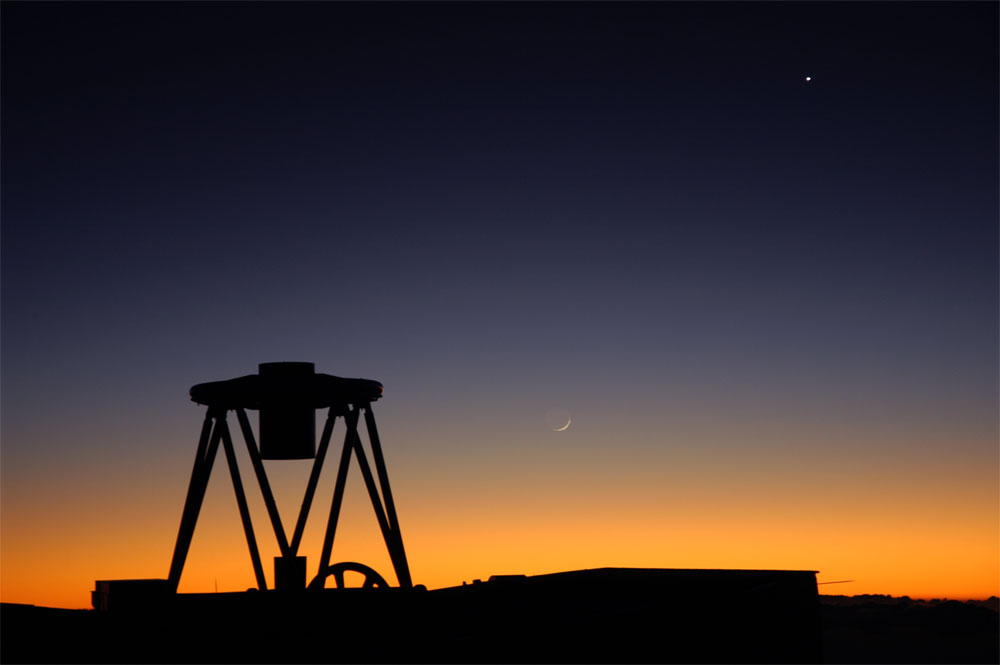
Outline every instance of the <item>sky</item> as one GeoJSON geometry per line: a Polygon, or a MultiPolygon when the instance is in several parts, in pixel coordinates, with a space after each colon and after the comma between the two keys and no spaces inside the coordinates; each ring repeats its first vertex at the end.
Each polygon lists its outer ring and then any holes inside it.
{"type": "MultiPolygon", "coordinates": [[[[0,600],[60,607],[89,607],[94,579],[166,578],[204,412],[187,397],[191,385],[255,373],[260,362],[308,361],[321,373],[380,380],[386,391],[374,408],[413,580],[435,589],[497,574],[535,574],[606,566],[816,570],[821,592],[977,599],[1000,594],[1000,454],[998,446],[998,13],[997,3],[39,3],[3,2],[2,14],[2,219],[0,223],[0,600]],[[553,432],[551,413],[568,413],[570,427],[553,432]]],[[[230,480],[219,460],[180,583],[181,592],[243,590],[255,584],[230,480]]],[[[355,465],[332,558],[366,563],[396,582],[355,465]]],[[[311,462],[273,460],[266,465],[286,524],[294,523],[311,462]]],[[[332,490],[336,456],[330,456],[302,547],[313,575],[332,490]]],[[[270,585],[276,549],[245,450],[239,457],[270,585]]]]}

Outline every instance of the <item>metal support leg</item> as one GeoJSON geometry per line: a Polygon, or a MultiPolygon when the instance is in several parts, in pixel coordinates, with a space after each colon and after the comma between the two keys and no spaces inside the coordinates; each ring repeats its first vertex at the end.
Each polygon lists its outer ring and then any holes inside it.
{"type": "Polygon", "coordinates": [[[353,442],[353,448],[359,464],[360,469],[374,509],[378,523],[395,568],[394,539],[391,528],[387,520],[386,514],[365,453],[359,436],[356,431],[353,442]]]}
{"type": "Polygon", "coordinates": [[[389,483],[387,471],[373,414],[370,403],[364,405],[365,419],[373,455],[373,459],[379,479],[389,525],[394,541],[393,546],[387,543],[400,586],[404,588],[411,588],[412,584],[404,547],[389,483]]]}
{"type": "Polygon", "coordinates": [[[173,592],[177,590],[184,565],[216,455],[221,435],[220,422],[224,422],[227,412],[209,408],[206,414],[200,438],[177,539],[168,578],[170,587],[173,592]]]}
{"type": "Polygon", "coordinates": [[[353,444],[353,437],[357,435],[358,410],[354,409],[345,414],[345,421],[347,425],[347,430],[337,475],[327,528],[317,574],[329,566],[336,529],[344,493],[353,444]]]}
{"type": "Polygon", "coordinates": [[[294,554],[290,549],[273,494],[270,487],[259,451],[246,413],[243,408],[237,408],[236,413],[247,447],[248,451],[278,543],[282,556],[290,556],[294,554]]]}
{"type": "Polygon", "coordinates": [[[257,580],[259,590],[266,591],[267,587],[257,543],[255,538],[247,501],[241,480],[234,449],[229,430],[224,418],[216,428],[221,428],[221,437],[227,459],[237,501],[249,549],[255,576],[257,580]]]}
{"type": "Polygon", "coordinates": [[[311,505],[317,486],[322,468],[332,435],[333,429],[337,415],[335,407],[330,407],[325,425],[300,510],[290,547],[290,555],[296,555],[303,536],[306,522],[311,505]]]}

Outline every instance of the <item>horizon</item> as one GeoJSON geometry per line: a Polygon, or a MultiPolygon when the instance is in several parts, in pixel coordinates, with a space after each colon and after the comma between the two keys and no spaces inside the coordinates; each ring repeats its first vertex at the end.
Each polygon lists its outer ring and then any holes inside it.
{"type": "MultiPolygon", "coordinates": [[[[0,354],[0,600],[56,607],[87,607],[95,580],[167,577],[205,409],[188,400],[190,386],[256,373],[259,362],[307,361],[320,373],[379,380],[386,390],[374,407],[413,581],[437,589],[503,574],[534,574],[605,567],[818,570],[817,582],[851,579],[851,593],[964,600],[1000,596],[999,246],[997,3],[57,3],[2,2],[2,208],[0,354]]],[[[256,584],[232,487],[219,455],[178,590],[182,592],[242,591],[256,584]]],[[[397,583],[357,466],[350,470],[333,559],[363,562],[397,583]]],[[[300,552],[314,574],[344,426],[339,420],[300,552]]],[[[229,419],[269,586],[277,548],[234,417],[229,419]]],[[[311,461],[266,461],[283,523],[294,524],[311,461]]]]}

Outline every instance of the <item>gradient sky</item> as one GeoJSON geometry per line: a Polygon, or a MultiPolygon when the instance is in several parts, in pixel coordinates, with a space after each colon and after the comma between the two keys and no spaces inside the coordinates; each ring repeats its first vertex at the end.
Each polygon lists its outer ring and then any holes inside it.
{"type": "MultiPolygon", "coordinates": [[[[998,486],[998,5],[994,3],[574,4],[2,3],[2,464],[0,468],[0,599],[54,606],[87,608],[94,579],[166,577],[204,411],[187,398],[190,385],[254,373],[260,361],[311,361],[323,373],[380,380],[386,395],[375,407],[414,581],[434,589],[488,576],[614,566],[816,569],[826,592],[965,598],[1000,594],[1000,516],[998,486]],[[552,408],[572,413],[572,426],[557,434],[545,422],[552,408]]],[[[242,590],[255,584],[229,480],[221,462],[215,469],[180,591],[242,590]]],[[[333,560],[361,560],[395,581],[355,467],[333,560]]],[[[286,523],[298,508],[310,464],[268,462],[286,523]]],[[[330,463],[302,552],[315,568],[334,472],[330,463]]],[[[244,453],[241,457],[269,581],[275,547],[244,453]]]]}

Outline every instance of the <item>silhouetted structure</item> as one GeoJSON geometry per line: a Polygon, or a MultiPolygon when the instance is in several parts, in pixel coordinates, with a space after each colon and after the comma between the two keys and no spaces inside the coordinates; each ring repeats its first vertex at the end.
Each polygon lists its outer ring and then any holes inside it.
{"type": "Polygon", "coordinates": [[[330,563],[332,548],[352,453],[356,456],[401,588],[410,588],[412,584],[371,403],[382,396],[382,384],[366,379],[348,379],[315,373],[312,362],[260,363],[259,374],[192,386],[191,400],[208,406],[168,579],[170,589],[176,591],[220,441],[224,447],[259,590],[268,589],[227,422],[228,411],[235,410],[281,553],[274,561],[274,581],[276,589],[304,589],[306,576],[306,558],[297,555],[336,419],[343,416],[347,427],[319,567],[309,587],[322,588],[327,577],[333,576],[339,588],[344,586],[344,571],[353,570],[366,575],[365,586],[388,586],[385,580],[368,566],[352,562],[330,563]],[[315,459],[291,541],[286,536],[263,464],[262,459],[315,459]],[[358,432],[359,415],[363,411],[381,494],[380,496],[358,432]],[[315,409],[330,409],[317,452],[315,438],[315,409]],[[260,447],[259,451],[245,409],[260,410],[260,447]]]}
{"type": "Polygon", "coordinates": [[[821,659],[819,609],[814,571],[679,570],[606,568],[534,576],[508,575],[432,592],[412,584],[371,404],[383,394],[379,382],[315,374],[312,363],[265,363],[257,375],[193,386],[190,398],[207,408],[168,579],[98,581],[92,599],[97,612],[88,630],[94,647],[73,660],[111,662],[173,662],[193,660],[220,662],[526,662],[814,662],[821,659]],[[177,594],[178,584],[219,445],[225,452],[259,588],[241,593],[177,594]],[[352,454],[357,459],[400,585],[393,588],[373,569],[355,562],[330,563],[332,547],[352,454]],[[336,419],[343,416],[346,430],[320,562],[313,580],[306,586],[306,559],[297,553],[336,419]],[[229,410],[236,413],[281,552],[275,559],[275,589],[268,591],[227,420],[229,410]],[[291,541],[285,534],[263,466],[263,459],[315,459],[291,541]],[[375,469],[371,469],[357,429],[363,412],[375,469]],[[346,589],[344,574],[348,569],[366,575],[363,589],[346,589]],[[330,409],[317,449],[315,443],[316,408],[330,409]],[[260,409],[259,450],[245,410],[260,409]],[[248,625],[266,625],[266,633],[246,636],[248,625]],[[324,589],[324,581],[334,576],[337,589],[324,589]],[[201,645],[196,655],[188,650],[193,642],[201,645]]]}

